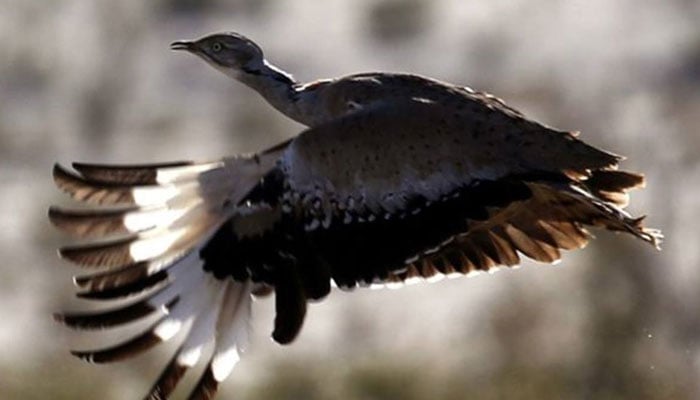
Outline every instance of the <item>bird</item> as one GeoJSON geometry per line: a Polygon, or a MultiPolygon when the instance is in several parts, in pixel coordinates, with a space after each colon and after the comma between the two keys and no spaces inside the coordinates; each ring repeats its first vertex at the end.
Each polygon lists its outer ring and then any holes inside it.
{"type": "Polygon", "coordinates": [[[76,357],[98,364],[126,359],[180,335],[181,343],[147,394],[145,399],[168,399],[187,371],[204,359],[205,369],[190,392],[190,399],[213,399],[221,382],[229,376],[248,342],[252,299],[275,295],[274,342],[289,345],[301,331],[309,302],[325,298],[335,286],[343,290],[369,286],[393,286],[445,277],[462,276],[520,264],[523,257],[546,264],[560,260],[562,251],[583,248],[592,237],[589,227],[629,234],[658,248],[663,235],[626,211],[630,190],[644,185],[644,175],[617,169],[623,157],[583,142],[577,132],[559,130],[535,121],[491,94],[413,74],[372,72],[302,83],[268,61],[259,45],[239,33],[227,32],[171,43],[171,49],[193,54],[221,72],[257,92],[275,109],[305,127],[295,137],[253,154],[241,154],[204,162],[189,161],[134,165],[122,165],[76,162],[69,168],[55,163],[52,175],[57,186],[81,205],[49,208],[50,222],[77,240],[59,249],[59,256],[89,271],[74,277],[78,298],[106,304],[95,310],[56,312],[54,319],[77,330],[101,330],[149,320],[149,324],[139,334],[108,347],[71,351],[76,357]]]}

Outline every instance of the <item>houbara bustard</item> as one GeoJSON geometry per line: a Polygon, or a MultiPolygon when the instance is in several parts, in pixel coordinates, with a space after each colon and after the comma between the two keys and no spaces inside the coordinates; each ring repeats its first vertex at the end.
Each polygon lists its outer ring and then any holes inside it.
{"type": "Polygon", "coordinates": [[[215,161],[119,166],[75,163],[73,172],[56,164],[54,175],[57,186],[79,201],[92,207],[49,209],[52,223],[85,242],[60,249],[61,257],[96,272],[75,277],[79,298],[104,301],[129,298],[105,310],[57,314],[55,318],[76,329],[103,329],[151,317],[157,320],[141,334],[110,347],[72,353],[85,360],[100,363],[128,358],[187,330],[182,343],[146,398],[167,399],[184,373],[198,362],[206,345],[215,342],[206,368],[190,398],[213,398],[219,383],[229,375],[246,345],[252,298],[274,292],[276,313],[272,338],[283,345],[295,339],[304,321],[308,300],[321,299],[330,292],[332,283],[343,289],[372,285],[392,285],[517,265],[522,255],[547,264],[560,259],[560,251],[581,248],[591,239],[584,225],[625,232],[657,247],[661,235],[621,210],[628,202],[627,190],[643,185],[643,175],[616,170],[621,157],[585,144],[572,132],[559,131],[529,119],[490,94],[410,74],[366,73],[302,84],[266,61],[259,46],[240,34],[223,33],[171,44],[172,49],[189,51],[217,69],[257,91],[276,109],[309,128],[290,140],[256,154],[228,157],[215,161]]]}

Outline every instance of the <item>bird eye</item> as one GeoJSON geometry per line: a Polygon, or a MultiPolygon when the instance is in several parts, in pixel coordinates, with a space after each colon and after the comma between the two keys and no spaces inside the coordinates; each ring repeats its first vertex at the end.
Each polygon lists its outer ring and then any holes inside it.
{"type": "Polygon", "coordinates": [[[219,53],[222,49],[222,47],[221,43],[217,42],[216,42],[212,44],[212,51],[219,53]]]}

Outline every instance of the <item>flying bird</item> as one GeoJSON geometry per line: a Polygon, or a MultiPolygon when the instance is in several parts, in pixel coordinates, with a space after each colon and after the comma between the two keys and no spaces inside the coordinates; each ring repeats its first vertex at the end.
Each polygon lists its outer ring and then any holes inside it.
{"type": "Polygon", "coordinates": [[[206,368],[189,398],[213,398],[219,384],[230,374],[247,342],[252,297],[274,294],[276,313],[272,338],[282,345],[293,341],[302,327],[309,301],[324,298],[334,285],[342,289],[374,285],[393,285],[520,264],[522,256],[547,264],[559,260],[562,250],[580,249],[591,239],[587,226],[626,233],[658,247],[661,235],[624,211],[630,189],[644,185],[643,175],[616,169],[622,157],[584,143],[575,132],[561,131],[533,121],[491,94],[411,74],[365,73],[303,84],[267,61],[259,45],[237,33],[218,33],[193,41],[177,41],[170,48],[194,54],[216,69],[256,91],[281,113],[307,127],[298,136],[256,154],[232,156],[209,162],[181,162],[124,166],[74,163],[72,170],[56,164],[53,174],[57,186],[83,205],[75,208],[51,207],[48,214],[54,225],[79,239],[79,243],[60,248],[60,256],[91,271],[74,278],[80,298],[111,304],[96,311],[59,313],[54,317],[71,328],[87,330],[115,327],[150,318],[152,322],[142,333],[110,347],[72,352],[89,362],[102,363],[129,358],[179,334],[183,341],[145,398],[164,399],[172,393],[182,376],[205,356],[204,348],[213,342],[212,354],[206,354],[206,368]]]}

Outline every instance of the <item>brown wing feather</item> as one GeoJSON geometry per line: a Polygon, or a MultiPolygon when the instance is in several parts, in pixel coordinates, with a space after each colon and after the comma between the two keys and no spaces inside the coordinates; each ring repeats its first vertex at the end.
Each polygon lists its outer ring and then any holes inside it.
{"type": "MultiPolygon", "coordinates": [[[[628,232],[657,247],[661,236],[657,231],[643,227],[638,219],[631,218],[620,210],[582,192],[540,183],[528,183],[533,195],[530,199],[514,202],[504,208],[497,211],[485,221],[473,223],[468,231],[456,237],[437,251],[423,254],[411,266],[422,266],[448,262],[451,269],[461,273],[466,273],[476,270],[487,270],[496,265],[512,266],[519,263],[518,252],[538,262],[550,263],[555,262],[561,257],[560,250],[571,250],[585,246],[590,238],[590,234],[584,229],[583,225],[592,225],[611,230],[628,232]]],[[[403,280],[408,278],[406,271],[391,273],[387,281],[403,280]]],[[[435,269],[418,267],[419,274],[427,278],[436,274],[435,269]]]]}
{"type": "Polygon", "coordinates": [[[96,164],[76,162],[72,163],[73,168],[83,176],[93,181],[107,183],[115,183],[127,185],[148,184],[157,184],[156,178],[158,174],[158,170],[180,167],[190,166],[196,164],[191,161],[181,161],[179,162],[173,162],[154,164],[130,165],[112,165],[96,164]]]}

